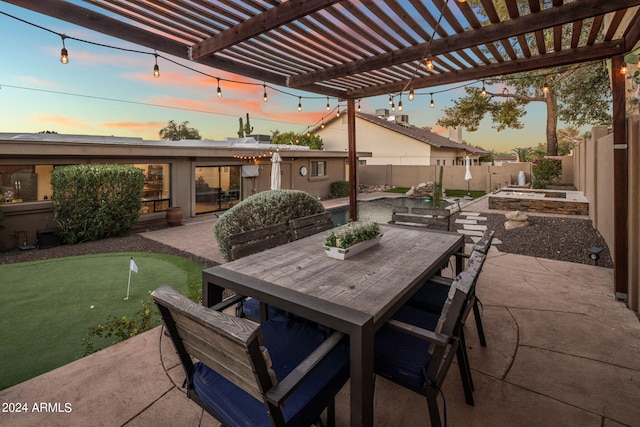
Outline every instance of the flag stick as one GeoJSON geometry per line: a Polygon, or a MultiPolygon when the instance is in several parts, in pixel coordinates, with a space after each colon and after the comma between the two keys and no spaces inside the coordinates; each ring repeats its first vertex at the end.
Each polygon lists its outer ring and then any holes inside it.
{"type": "Polygon", "coordinates": [[[129,267],[127,291],[127,296],[123,299],[125,300],[129,300],[130,290],[131,272],[132,271],[131,266],[131,262],[133,259],[133,257],[131,257],[129,267]]]}

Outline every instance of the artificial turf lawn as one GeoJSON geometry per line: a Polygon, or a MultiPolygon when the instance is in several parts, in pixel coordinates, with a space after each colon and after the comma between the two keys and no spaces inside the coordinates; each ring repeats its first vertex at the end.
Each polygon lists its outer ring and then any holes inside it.
{"type": "MultiPolygon", "coordinates": [[[[186,295],[189,284],[201,282],[202,266],[186,259],[169,255],[150,253],[110,253],[4,265],[0,265],[0,390],[21,382],[73,361],[85,350],[82,340],[87,337],[89,328],[105,322],[111,316],[132,316],[142,308],[140,301],[150,299],[149,292],[164,284],[168,284],[186,295]],[[130,299],[125,301],[131,256],[138,267],[138,273],[131,272],[130,299]]],[[[103,340],[93,337],[97,350],[113,343],[114,339],[103,340]]],[[[160,325],[159,316],[155,322],[160,325]]]]}

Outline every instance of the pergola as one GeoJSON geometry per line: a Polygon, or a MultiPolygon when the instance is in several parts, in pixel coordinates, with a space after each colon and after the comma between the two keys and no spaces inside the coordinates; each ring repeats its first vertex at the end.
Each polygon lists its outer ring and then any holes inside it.
{"type": "Polygon", "coordinates": [[[351,219],[356,217],[357,177],[355,123],[355,100],[382,94],[397,95],[418,89],[597,60],[611,60],[613,89],[615,226],[615,292],[626,293],[628,269],[627,246],[628,171],[624,75],[617,72],[624,64],[624,55],[632,51],[640,38],[640,0],[475,0],[478,10],[463,0],[175,0],[89,0],[69,2],[60,0],[3,0],[9,3],[178,57],[275,85],[302,90],[347,101],[348,111],[351,195],[351,219]]]}

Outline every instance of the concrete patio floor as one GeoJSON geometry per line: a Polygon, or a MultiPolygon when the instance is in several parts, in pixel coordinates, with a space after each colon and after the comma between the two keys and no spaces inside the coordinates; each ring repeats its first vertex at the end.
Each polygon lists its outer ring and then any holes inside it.
{"type": "MultiPolygon", "coordinates": [[[[475,388],[475,407],[465,405],[457,367],[452,365],[443,390],[448,426],[640,426],[640,323],[635,314],[613,298],[613,270],[599,267],[503,253],[492,247],[478,283],[478,295],[483,304],[483,320],[488,346],[480,348],[472,318],[466,328],[467,343],[475,388]]],[[[187,398],[181,387],[184,376],[169,340],[158,328],[0,392],[0,425],[5,426],[122,426],[174,426],[219,425],[187,398]],[[11,403],[26,403],[27,413],[6,412],[11,403]]],[[[429,425],[426,401],[419,396],[378,377],[375,396],[375,426],[408,426],[429,425]]],[[[215,260],[219,258],[211,230],[215,217],[196,221],[187,221],[184,226],[144,233],[148,237],[215,260]]],[[[337,398],[337,425],[348,426],[348,384],[337,398]]]]}

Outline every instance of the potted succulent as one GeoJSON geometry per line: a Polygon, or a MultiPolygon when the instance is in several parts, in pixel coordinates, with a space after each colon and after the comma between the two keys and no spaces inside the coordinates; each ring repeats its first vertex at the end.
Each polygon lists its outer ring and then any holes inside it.
{"type": "Polygon", "coordinates": [[[350,222],[340,228],[333,230],[325,237],[324,248],[327,256],[341,260],[346,259],[362,251],[378,244],[383,236],[380,226],[377,222],[363,222],[357,221],[355,222],[350,222]]]}

